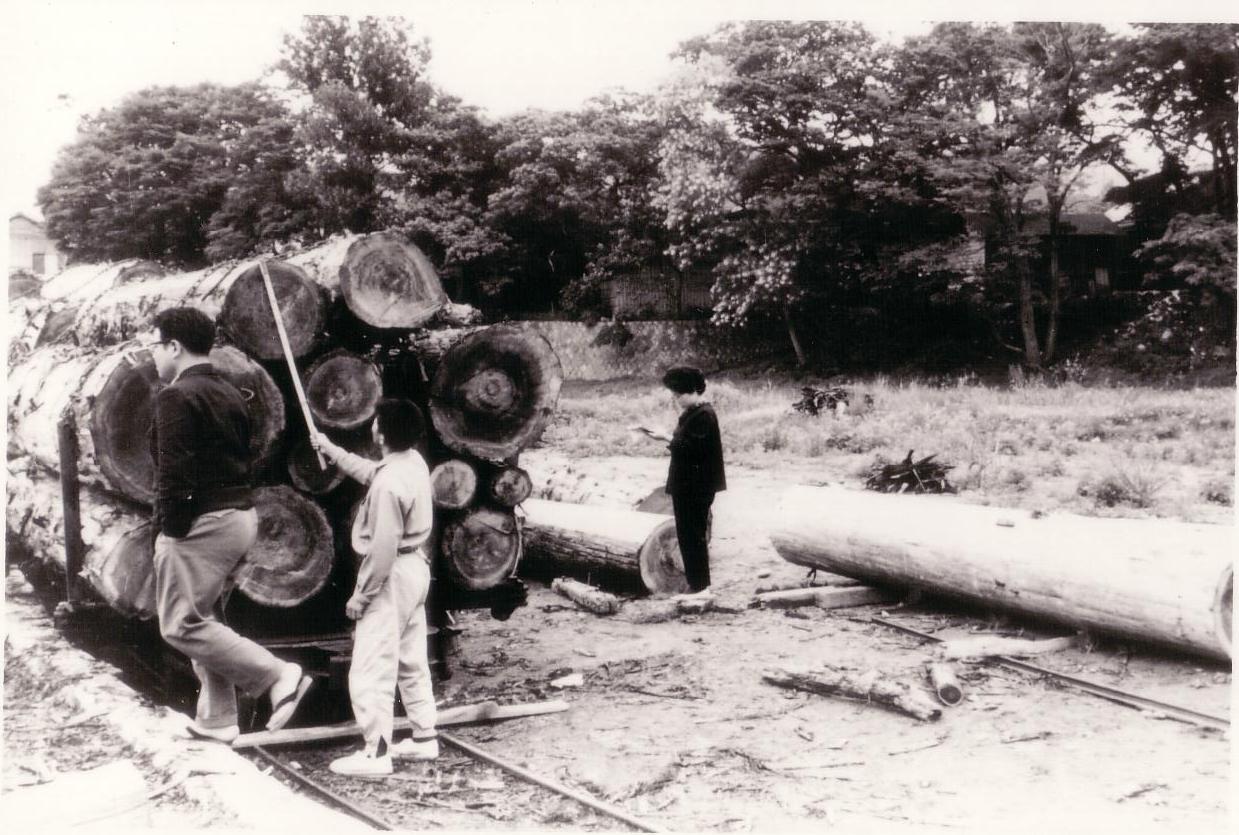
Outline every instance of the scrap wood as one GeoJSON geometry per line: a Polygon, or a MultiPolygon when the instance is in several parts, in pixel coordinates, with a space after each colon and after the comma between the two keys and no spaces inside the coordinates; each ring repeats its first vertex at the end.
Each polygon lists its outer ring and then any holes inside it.
{"type": "Polygon", "coordinates": [[[1050,639],[1021,639],[987,635],[945,640],[937,646],[938,655],[945,659],[979,658],[997,656],[1009,656],[1016,657],[1037,655],[1064,650],[1076,645],[1077,639],[1074,635],[1050,639]]]}
{"type": "Polygon", "coordinates": [[[813,670],[774,669],[762,674],[763,681],[785,689],[800,690],[821,695],[840,696],[878,703],[923,721],[935,721],[941,718],[942,710],[923,693],[900,682],[883,679],[878,671],[872,670],[862,673],[824,666],[813,670]]]}
{"type": "Polygon", "coordinates": [[[958,705],[963,699],[963,692],[962,687],[951,665],[940,662],[930,662],[927,666],[927,673],[936,696],[944,705],[951,706],[958,705]]]}
{"type": "Polygon", "coordinates": [[[851,577],[825,572],[814,571],[813,579],[790,582],[775,582],[758,586],[754,591],[754,595],[760,595],[772,592],[831,587],[843,587],[858,586],[862,584],[860,580],[851,577]]]}
{"type": "MultiPolygon", "coordinates": [[[[491,701],[439,710],[436,725],[442,727],[481,722],[496,721],[562,712],[569,709],[569,704],[559,699],[515,705],[501,705],[491,701]]],[[[356,722],[345,722],[332,725],[258,732],[240,735],[232,744],[233,748],[283,745],[348,737],[360,735],[360,729],[356,722]]],[[[398,731],[411,728],[410,721],[405,717],[396,718],[393,729],[398,731]]]]}
{"type": "Polygon", "coordinates": [[[893,493],[913,492],[918,493],[952,493],[956,492],[947,479],[946,474],[955,466],[942,464],[935,461],[936,455],[931,455],[914,462],[912,458],[913,450],[909,450],[905,459],[898,463],[887,463],[880,458],[871,466],[870,474],[865,482],[864,488],[880,492],[893,493]]]}
{"type": "Polygon", "coordinates": [[[898,601],[898,596],[887,590],[858,585],[847,587],[805,588],[772,592],[755,595],[751,605],[761,608],[777,608],[782,609],[800,606],[813,605],[823,609],[837,609],[898,601]]]}
{"type": "Polygon", "coordinates": [[[686,615],[696,615],[715,610],[724,611],[716,605],[716,599],[711,594],[698,597],[634,601],[628,603],[620,617],[627,622],[638,623],[658,623],[676,619],[686,615]]]}
{"type": "Polygon", "coordinates": [[[596,614],[603,615],[616,614],[620,609],[623,603],[616,596],[576,580],[561,577],[553,580],[551,587],[553,591],[571,600],[579,606],[596,614]]]}

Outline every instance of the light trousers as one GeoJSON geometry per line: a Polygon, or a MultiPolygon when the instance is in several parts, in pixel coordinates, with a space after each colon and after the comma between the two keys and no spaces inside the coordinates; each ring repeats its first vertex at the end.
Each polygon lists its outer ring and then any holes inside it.
{"type": "Polygon", "coordinates": [[[205,513],[196,518],[187,535],[178,539],[160,534],[156,537],[154,563],[158,616],[161,634],[169,645],[188,656],[201,685],[197,705],[197,720],[203,727],[216,728],[237,724],[236,686],[255,697],[267,692],[279,677],[284,664],[269,651],[218,621],[214,611],[234,571],[257,537],[257,511],[232,509],[205,513]]]}
{"type": "Polygon", "coordinates": [[[352,658],[349,675],[349,689],[354,715],[362,731],[368,750],[375,750],[381,738],[390,746],[393,732],[394,694],[398,688],[416,740],[435,737],[436,712],[427,649],[426,603],[430,582],[430,568],[419,553],[397,557],[387,580],[356,623],[352,658]]]}

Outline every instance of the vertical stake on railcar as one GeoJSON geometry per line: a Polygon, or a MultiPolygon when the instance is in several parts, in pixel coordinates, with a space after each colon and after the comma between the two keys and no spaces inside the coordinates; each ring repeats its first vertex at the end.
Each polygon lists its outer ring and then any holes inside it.
{"type": "Polygon", "coordinates": [[[79,476],[78,468],[80,452],[76,420],[71,410],[66,407],[58,423],[58,449],[64,525],[65,565],[65,606],[71,610],[78,601],[77,588],[77,579],[83,567],[84,557],[84,544],[81,531],[79,476]]]}

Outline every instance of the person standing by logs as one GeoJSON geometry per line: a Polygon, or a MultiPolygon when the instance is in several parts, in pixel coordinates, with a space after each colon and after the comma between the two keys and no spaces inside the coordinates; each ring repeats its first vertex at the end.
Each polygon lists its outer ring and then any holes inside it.
{"type": "Polygon", "coordinates": [[[377,405],[372,434],[384,457],[377,462],[349,452],[318,432],[311,443],[346,475],[370,487],[352,523],[352,546],[361,559],[355,590],[346,605],[346,615],[357,623],[348,683],[354,715],[364,735],[364,749],[331,762],[330,770],[342,775],[376,777],[391,774],[393,756],[425,761],[437,758],[436,711],[427,652],[426,602],[430,584],[430,562],[424,546],[430,534],[434,514],[429,468],[415,446],[424,433],[424,422],[418,406],[404,398],[383,398],[377,405]],[[397,685],[412,727],[412,738],[393,746],[393,695],[397,685]]]}
{"type": "Polygon", "coordinates": [[[268,695],[273,710],[267,728],[274,731],[287,724],[313,681],[297,664],[283,662],[265,648],[241,636],[215,618],[214,610],[232,576],[257,537],[258,522],[251,489],[249,420],[242,396],[214,367],[209,358],[216,327],[208,315],[194,308],[176,307],[155,315],[156,340],[149,348],[160,380],[168,384],[157,393],[150,442],[155,468],[155,503],[154,507],[156,604],[161,634],[171,646],[188,656],[201,685],[194,722],[187,728],[191,736],[230,743],[239,733],[235,687],[255,696],[268,695]]]}
{"type": "Polygon", "coordinates": [[[726,489],[720,430],[713,406],[703,397],[706,386],[705,376],[698,368],[677,365],[665,373],[662,384],[671,391],[673,403],[681,412],[676,429],[671,436],[644,426],[632,427],[653,439],[668,442],[671,454],[666,491],[671,496],[678,540],[687,581],[693,594],[708,594],[711,585],[707,534],[710,510],[716,493],[726,489]]]}

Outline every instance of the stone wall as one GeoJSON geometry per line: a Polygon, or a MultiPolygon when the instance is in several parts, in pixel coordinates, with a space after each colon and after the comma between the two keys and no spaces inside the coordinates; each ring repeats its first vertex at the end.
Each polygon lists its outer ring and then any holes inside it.
{"type": "Polygon", "coordinates": [[[635,376],[656,377],[668,366],[680,364],[696,365],[709,373],[783,353],[786,346],[769,340],[742,336],[714,327],[704,321],[635,321],[616,323],[605,321],[593,324],[563,321],[530,321],[523,325],[540,333],[550,342],[563,364],[564,380],[601,380],[635,376]]]}

